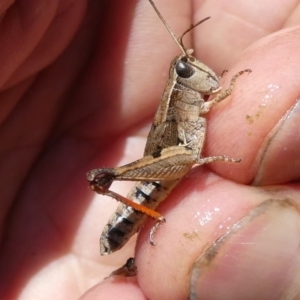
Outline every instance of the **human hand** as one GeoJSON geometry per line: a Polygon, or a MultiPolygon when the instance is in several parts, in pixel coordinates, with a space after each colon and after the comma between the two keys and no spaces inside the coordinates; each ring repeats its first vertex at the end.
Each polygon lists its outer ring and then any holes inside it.
{"type": "MultiPolygon", "coordinates": [[[[87,188],[85,173],[95,167],[121,165],[141,157],[146,134],[141,137],[144,125],[151,121],[161,95],[171,59],[179,52],[147,1],[139,1],[137,14],[133,15],[136,3],[129,0],[124,8],[117,0],[105,4],[89,3],[85,18],[86,23],[81,23],[85,1],[64,8],[55,21],[49,21],[52,35],[45,34],[44,47],[31,46],[36,51],[24,61],[15,59],[25,53],[23,48],[15,46],[14,63],[18,68],[12,68],[12,58],[4,55],[12,45],[2,42],[2,97],[1,172],[3,187],[2,208],[3,236],[1,252],[1,279],[4,299],[48,299],[74,299],[127,260],[133,253],[133,240],[123,249],[109,257],[99,257],[98,239],[102,228],[115,205],[114,200],[94,195],[87,188]],[[69,42],[75,33],[76,40],[69,42]]],[[[295,207],[299,202],[299,193],[297,159],[299,129],[297,127],[297,100],[299,88],[299,76],[297,72],[299,30],[292,28],[268,37],[271,32],[297,25],[297,11],[291,15],[287,2],[285,11],[273,2],[271,8],[265,3],[259,3],[260,7],[244,7],[232,2],[221,8],[221,3],[194,4],[192,13],[190,2],[184,1],[171,7],[169,2],[158,1],[157,6],[172,28],[178,35],[192,23],[206,16],[213,16],[211,20],[192,31],[195,56],[219,73],[224,69],[230,69],[222,84],[226,88],[232,75],[245,68],[252,68],[253,74],[239,78],[232,97],[215,107],[208,117],[208,133],[204,156],[223,154],[243,159],[239,165],[219,163],[193,169],[180,185],[158,209],[168,221],[155,235],[157,246],[150,246],[148,240],[149,229],[153,223],[150,219],[140,233],[135,252],[138,275],[137,279],[113,278],[104,281],[85,294],[81,299],[110,299],[122,295],[122,299],[185,299],[190,292],[190,273],[198,270],[204,274],[194,277],[193,288],[201,290],[196,299],[218,299],[214,292],[220,293],[222,299],[241,299],[244,292],[263,299],[279,299],[297,290],[299,229],[299,215],[295,207]],[[232,233],[227,235],[224,243],[217,243],[217,255],[209,260],[202,260],[192,269],[194,262],[205,253],[212,254],[212,244],[228,231],[232,233]],[[262,37],[261,41],[256,43],[243,54],[243,50],[262,37]],[[250,221],[242,218],[252,213],[255,217],[250,221]],[[240,221],[237,231],[233,232],[233,225],[240,221]],[[280,120],[293,107],[287,118],[280,120]],[[260,187],[248,186],[253,182],[260,187]],[[266,13],[259,18],[261,10],[266,13]],[[294,203],[283,201],[288,198],[294,203]]],[[[51,10],[47,8],[43,17],[29,29],[31,39],[22,32],[17,40],[31,41],[37,35],[51,10]]],[[[118,183],[112,188],[125,196],[131,183],[118,183]]],[[[31,4],[35,9],[39,2],[31,4]]],[[[190,45],[187,37],[184,44],[190,45]]]]}

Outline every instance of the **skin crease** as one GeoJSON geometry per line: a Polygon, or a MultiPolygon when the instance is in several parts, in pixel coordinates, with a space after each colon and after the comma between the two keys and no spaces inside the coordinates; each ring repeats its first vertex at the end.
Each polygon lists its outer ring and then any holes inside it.
{"type": "MultiPolygon", "coordinates": [[[[294,159],[285,165],[280,179],[276,178],[276,186],[265,188],[250,186],[258,171],[267,136],[299,98],[300,84],[299,66],[300,14],[297,1],[258,1],[250,4],[246,1],[192,1],[159,0],[155,3],[177,36],[193,23],[207,16],[213,17],[194,30],[184,41],[187,46],[193,45],[196,57],[220,74],[225,69],[231,69],[221,82],[225,88],[234,74],[249,67],[254,73],[239,78],[232,96],[211,110],[204,156],[224,154],[243,159],[240,164],[215,163],[203,168],[195,168],[159,209],[168,221],[155,235],[156,247],[150,246],[148,240],[149,229],[153,223],[149,221],[141,231],[135,250],[138,278],[112,278],[101,281],[134,254],[134,238],[120,251],[108,257],[100,257],[98,241],[101,230],[116,205],[114,200],[94,195],[87,187],[85,173],[94,167],[123,165],[141,157],[147,131],[144,127],[150,124],[164,87],[170,61],[179,51],[147,1],[99,1],[30,1],[25,0],[13,2],[1,1],[0,62],[1,109],[0,148],[1,204],[0,299],[153,299],[187,299],[189,291],[189,271],[193,264],[224,232],[219,224],[230,227],[267,199],[293,199],[295,207],[300,204],[299,173],[287,176],[295,164],[294,159]],[[201,223],[215,207],[221,212],[212,215],[211,220],[201,223]],[[187,241],[184,234],[194,232],[199,239],[187,241]],[[254,116],[254,122],[250,123],[247,115],[254,116]],[[269,85],[280,86],[274,90],[269,85]]],[[[242,283],[261,293],[272,287],[272,299],[278,299],[289,293],[290,285],[271,285],[273,278],[266,277],[263,285],[258,286],[250,280],[242,283]]],[[[292,253],[279,263],[275,255],[284,251],[286,243],[280,243],[268,251],[275,257],[271,267],[272,274],[278,274],[291,261],[292,253]]],[[[257,273],[255,255],[251,255],[240,271],[238,260],[236,271],[242,277],[257,273]]],[[[297,133],[291,132],[278,146],[281,150],[282,144],[298,150],[297,133]]],[[[272,174],[279,171],[269,156],[267,176],[258,182],[272,184],[272,174]]],[[[280,215],[277,211],[254,227],[264,228],[278,219],[280,215]]],[[[125,196],[132,183],[117,183],[112,187],[117,192],[125,196]]],[[[207,295],[217,278],[212,275],[209,284],[198,283],[207,295]]],[[[252,229],[249,223],[245,235],[255,241],[257,230],[252,229]]],[[[296,226],[286,226],[288,218],[281,225],[287,236],[296,226]]],[[[222,291],[229,291],[231,282],[228,278],[222,291]]],[[[222,247],[218,259],[226,259],[226,252],[222,247]]]]}

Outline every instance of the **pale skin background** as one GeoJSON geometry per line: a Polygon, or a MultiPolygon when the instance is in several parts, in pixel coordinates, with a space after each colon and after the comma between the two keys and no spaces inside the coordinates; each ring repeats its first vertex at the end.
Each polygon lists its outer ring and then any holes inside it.
{"type": "MultiPolygon", "coordinates": [[[[225,88],[233,74],[249,67],[254,73],[239,78],[233,95],[213,109],[208,117],[209,122],[205,156],[225,154],[243,160],[239,165],[220,163],[194,169],[159,209],[168,221],[156,234],[157,247],[149,246],[148,237],[151,221],[142,229],[135,252],[139,273],[137,278],[117,278],[101,281],[134,254],[134,238],[119,253],[100,258],[98,240],[103,227],[116,205],[114,200],[94,195],[88,188],[84,173],[95,167],[123,165],[141,157],[149,124],[158,104],[167,77],[170,60],[180,52],[146,0],[135,1],[127,0],[93,1],[23,0],[19,1],[1,1],[0,54],[0,119],[1,232],[0,273],[0,299],[76,299],[83,295],[81,299],[186,299],[189,293],[191,267],[200,255],[240,219],[268,199],[291,199],[295,206],[280,207],[270,204],[260,216],[247,223],[226,243],[219,247],[217,257],[199,271],[203,272],[194,285],[198,299],[299,299],[299,214],[295,207],[300,203],[299,170],[299,103],[283,124],[284,132],[265,153],[270,136],[281,118],[296,104],[300,94],[300,27],[299,1],[215,1],[157,0],[156,4],[174,31],[178,35],[192,23],[208,16],[213,18],[197,28],[184,41],[195,49],[195,56],[220,74],[225,69],[231,69],[221,82],[225,88]],[[255,177],[258,184],[278,184],[267,188],[250,187],[255,177]],[[267,159],[260,163],[263,153],[267,159]]],[[[113,190],[125,195],[132,183],[113,184],[113,190]]]]}

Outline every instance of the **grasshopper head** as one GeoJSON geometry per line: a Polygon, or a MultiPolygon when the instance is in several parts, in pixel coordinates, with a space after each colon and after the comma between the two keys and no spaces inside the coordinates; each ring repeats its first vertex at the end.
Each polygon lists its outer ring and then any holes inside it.
{"type": "Polygon", "coordinates": [[[220,90],[219,78],[209,67],[202,63],[193,56],[179,55],[172,61],[171,66],[170,72],[172,72],[176,79],[177,83],[194,90],[202,94],[206,95],[210,95],[215,93],[220,90]]]}

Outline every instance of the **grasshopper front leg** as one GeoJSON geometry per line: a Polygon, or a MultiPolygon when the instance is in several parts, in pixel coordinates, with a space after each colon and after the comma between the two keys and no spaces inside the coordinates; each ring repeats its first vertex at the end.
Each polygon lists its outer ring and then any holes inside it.
{"type": "MultiPolygon", "coordinates": [[[[226,98],[231,95],[233,89],[237,78],[243,74],[246,73],[250,73],[253,71],[250,69],[246,69],[239,72],[235,75],[232,78],[230,82],[229,88],[221,91],[222,92],[217,93],[214,99],[211,100],[206,102],[202,111],[202,113],[206,113],[216,104],[220,102],[226,98]]],[[[222,76],[224,72],[223,72],[221,76],[222,76]]]]}

